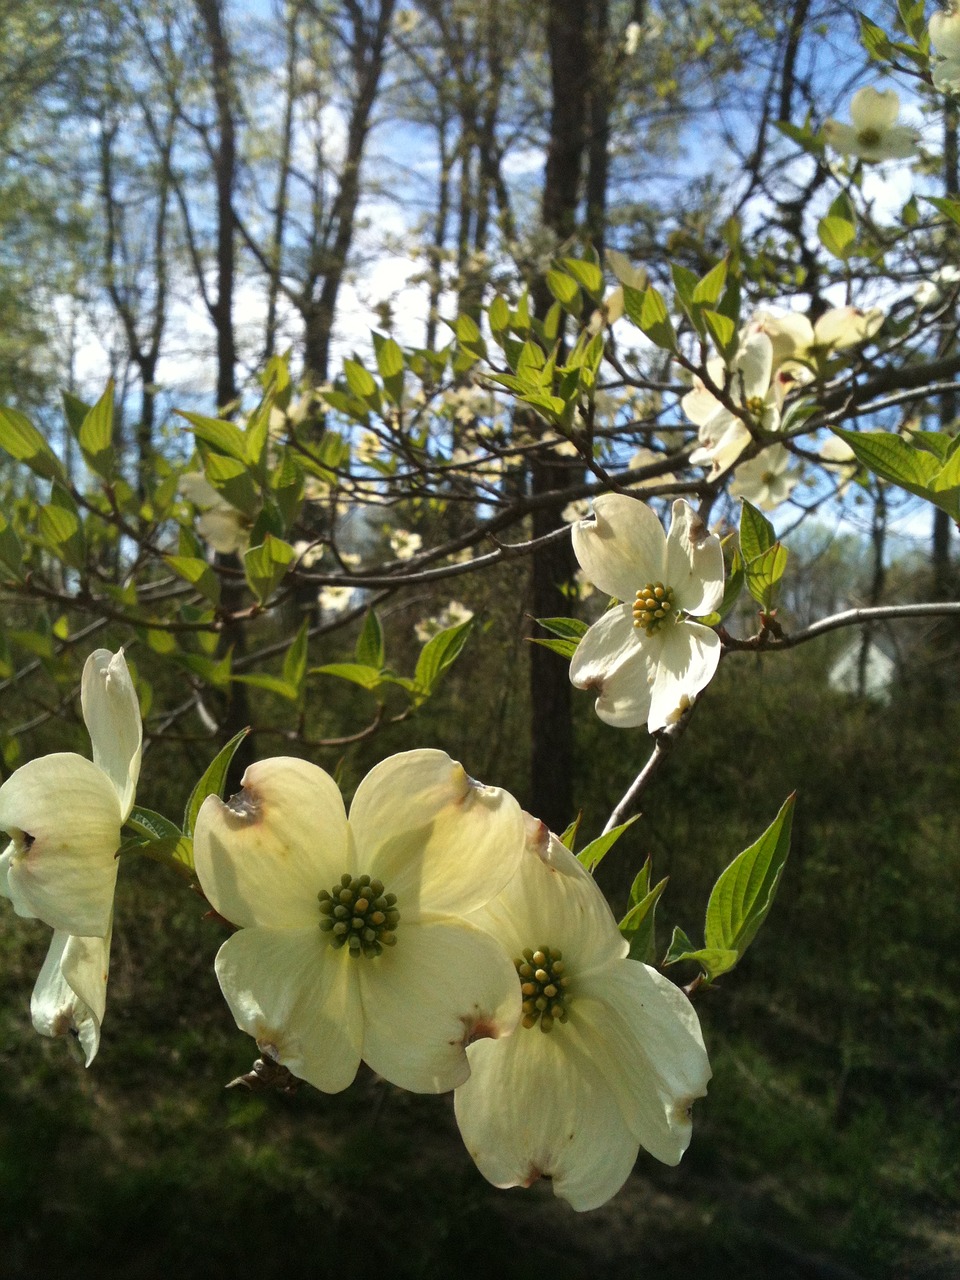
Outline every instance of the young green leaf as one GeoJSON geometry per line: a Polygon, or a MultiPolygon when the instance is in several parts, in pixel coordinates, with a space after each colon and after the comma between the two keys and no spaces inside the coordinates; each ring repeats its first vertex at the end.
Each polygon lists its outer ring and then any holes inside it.
{"type": "Polygon", "coordinates": [[[111,378],[100,400],[86,413],[77,433],[79,445],[86,461],[92,470],[104,479],[109,480],[113,477],[115,466],[113,446],[114,412],[114,384],[111,378]]]}
{"type": "Polygon", "coordinates": [[[742,505],[739,540],[741,553],[744,561],[747,565],[768,550],[776,541],[776,535],[773,526],[760,511],[744,499],[742,505]]]}
{"type": "Polygon", "coordinates": [[[357,663],[381,670],[385,664],[385,648],[382,628],[375,610],[370,609],[365,618],[364,624],[356,643],[355,652],[357,663]]]}
{"type": "Polygon", "coordinates": [[[473,619],[467,621],[441,631],[426,642],[419,656],[414,675],[415,684],[423,695],[431,693],[439,680],[457,658],[467,640],[473,625],[473,619]]]}
{"type": "Polygon", "coordinates": [[[216,795],[222,798],[223,790],[231,763],[241,743],[250,731],[246,727],[228,741],[215,757],[196,784],[191,793],[184,811],[183,826],[184,835],[193,836],[197,815],[204,801],[209,795],[216,795]]]}
{"type": "Polygon", "coordinates": [[[0,411],[0,447],[16,460],[24,462],[30,469],[40,476],[65,482],[66,478],[61,464],[44,437],[23,414],[13,409],[2,407],[0,411]]]}
{"type": "Polygon", "coordinates": [[[634,815],[625,822],[598,837],[586,845],[577,855],[579,861],[587,870],[592,872],[599,864],[608,852],[624,833],[637,819],[640,815],[634,815]]]}
{"type": "Polygon", "coordinates": [[[261,604],[266,603],[284,577],[289,566],[296,556],[295,549],[283,540],[268,533],[261,545],[249,548],[244,554],[244,566],[247,582],[261,604]]]}
{"type": "Polygon", "coordinates": [[[657,904],[668,882],[667,876],[651,888],[649,883],[652,866],[649,856],[634,881],[630,893],[628,909],[619,926],[621,934],[630,944],[629,958],[652,964],[655,953],[655,914],[657,904]]]}

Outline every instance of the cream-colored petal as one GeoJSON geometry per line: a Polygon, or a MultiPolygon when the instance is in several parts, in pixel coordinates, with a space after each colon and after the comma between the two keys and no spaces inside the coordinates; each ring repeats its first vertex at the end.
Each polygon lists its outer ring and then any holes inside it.
{"type": "Polygon", "coordinates": [[[334,780],[316,765],[291,757],[276,757],[257,762],[244,772],[241,791],[226,804],[213,795],[205,800],[198,814],[194,836],[194,855],[197,874],[205,895],[221,916],[242,927],[302,928],[319,923],[318,892],[330,891],[344,873],[357,874],[342,798],[334,780]]]}
{"type": "MultiPolygon", "coordinates": [[[[629,650],[625,646],[615,654],[615,660],[608,664],[601,634],[584,652],[583,659],[575,668],[574,663],[590,634],[589,630],[578,647],[571,664],[571,678],[576,687],[596,692],[595,710],[600,719],[609,724],[622,728],[637,727],[646,723],[649,711],[652,685],[656,675],[663,633],[648,638],[644,637],[629,650]]],[[[602,619],[594,627],[599,627],[602,619]]]]}
{"type": "Polygon", "coordinates": [[[18,915],[39,918],[53,928],[81,936],[104,937],[109,929],[117,871],[116,853],[120,843],[121,814],[117,795],[105,773],[89,760],[72,753],[55,753],[32,761],[18,769],[0,788],[0,827],[11,835],[15,848],[7,866],[7,890],[18,915]]]}
{"type": "Polygon", "coordinates": [[[384,950],[381,956],[356,960],[364,1018],[363,1059],[376,1072],[395,1085],[417,1092],[444,1092],[462,1083],[470,1073],[465,1048],[473,1039],[504,1036],[514,1029],[520,1014],[519,980],[512,960],[496,940],[477,926],[447,918],[431,918],[412,924],[401,919],[395,946],[384,950]]]}
{"type": "Polygon", "coordinates": [[[461,765],[439,750],[414,750],[389,757],[374,768],[360,784],[351,805],[350,820],[359,871],[381,879],[387,892],[395,893],[402,920],[414,921],[422,911],[462,916],[482,905],[499,891],[515,871],[523,848],[524,832],[522,813],[515,799],[503,789],[481,785],[469,778],[461,765]]]}
{"type": "Polygon", "coordinates": [[[882,327],[885,316],[882,308],[873,308],[866,310],[851,306],[830,309],[822,315],[814,327],[815,346],[826,350],[842,349],[857,345],[871,337],[882,327]]]}
{"type": "Polygon", "coordinates": [[[702,428],[698,434],[702,446],[692,451],[689,461],[695,465],[710,465],[712,476],[728,470],[752,440],[751,433],[743,421],[724,410],[702,428]]]}
{"type": "Polygon", "coordinates": [[[570,662],[570,678],[576,687],[583,689],[593,688],[625,662],[633,658],[645,639],[644,634],[633,624],[632,601],[609,609],[584,633],[570,662]]]}
{"type": "Polygon", "coordinates": [[[9,867],[15,852],[15,845],[13,841],[10,841],[0,856],[0,896],[8,899],[11,897],[8,883],[9,867]]]}
{"type": "Polygon", "coordinates": [[[117,792],[123,822],[127,818],[133,806],[141,765],[142,743],[142,723],[138,698],[122,650],[115,654],[100,648],[89,655],[84,667],[81,685],[81,703],[84,720],[91,738],[94,763],[107,775],[117,792]]]}
{"type": "Polygon", "coordinates": [[[687,997],[662,975],[637,961],[623,960],[583,979],[569,1022],[558,1030],[573,1031],[617,1099],[625,1121],[647,1151],[665,1164],[677,1164],[690,1141],[692,1129],[690,1114],[694,1100],[704,1095],[711,1073],[697,1017],[687,997]]]}
{"type": "Polygon", "coordinates": [[[625,957],[629,950],[608,904],[593,878],[570,851],[538,820],[526,814],[527,840],[520,867],[501,894],[470,918],[493,935],[516,961],[527,948],[559,950],[574,982],[577,976],[625,957]]]}
{"type": "Polygon", "coordinates": [[[538,1028],[520,1029],[504,1041],[478,1043],[470,1048],[471,1078],[455,1092],[455,1110],[463,1141],[483,1176],[497,1187],[528,1186],[543,1175],[552,1178],[554,1193],[580,1212],[599,1207],[617,1193],[629,1176],[638,1152],[638,1139],[625,1123],[612,1091],[562,1026],[544,1035],[538,1028]]]}
{"type": "Polygon", "coordinates": [[[45,960],[31,997],[31,1016],[34,1028],[41,1034],[50,1037],[75,1034],[83,1050],[86,1066],[90,1066],[98,1051],[105,1008],[112,928],[105,938],[78,937],[55,931],[45,960]]]}
{"type": "Polygon", "coordinates": [[[350,1085],[360,1063],[363,1025],[357,969],[365,961],[351,959],[345,949],[334,950],[317,926],[308,929],[278,930],[263,928],[242,929],[220,947],[215,966],[221,989],[239,1028],[254,1037],[261,1052],[325,1093],[338,1093],[350,1085]]]}
{"type": "Polygon", "coordinates": [[[709,531],[700,517],[686,501],[680,499],[673,503],[671,525],[667,540],[666,581],[674,591],[674,600],[678,608],[697,615],[707,614],[717,609],[723,597],[724,583],[724,564],[720,539],[709,531]]]}
{"type": "Polygon", "coordinates": [[[899,113],[900,103],[898,94],[892,89],[879,91],[871,86],[865,86],[854,94],[850,104],[850,114],[851,120],[858,131],[868,131],[887,132],[895,123],[899,113]]]}
{"type": "Polygon", "coordinates": [[[931,43],[936,53],[946,58],[960,58],[960,12],[950,10],[935,12],[929,20],[928,27],[931,43]]]}
{"type": "Polygon", "coordinates": [[[721,654],[721,643],[716,632],[698,623],[681,622],[665,631],[651,694],[651,702],[647,725],[651,733],[675,722],[689,707],[699,692],[709,683],[716,671],[721,654]]]}
{"type": "Polygon", "coordinates": [[[806,351],[813,342],[813,327],[809,319],[800,312],[786,311],[757,310],[748,327],[748,334],[755,332],[764,332],[771,341],[773,365],[775,369],[786,361],[806,351]]]}
{"type": "MultiPolygon", "coordinates": [[[[680,405],[685,416],[697,426],[703,425],[723,407],[720,402],[712,393],[707,391],[701,378],[694,375],[692,389],[681,400],[680,405]]],[[[726,380],[726,367],[723,359],[715,358],[707,362],[707,374],[715,386],[722,389],[726,380]]]]}
{"type": "Polygon", "coordinates": [[[822,136],[827,145],[839,154],[844,155],[856,155],[860,153],[860,142],[858,130],[851,125],[829,118],[824,123],[822,127],[822,136]]]}
{"type": "Polygon", "coordinates": [[[665,567],[666,538],[658,518],[647,504],[623,494],[606,493],[594,500],[594,519],[581,521],[571,527],[574,552],[589,581],[609,595],[631,602],[637,591],[649,582],[662,581],[665,567]]]}
{"type": "Polygon", "coordinates": [[[196,524],[198,534],[215,550],[225,554],[240,552],[249,545],[250,524],[239,511],[224,503],[212,507],[198,517],[196,524]]]}
{"type": "Polygon", "coordinates": [[[737,355],[732,370],[731,395],[738,403],[747,404],[751,399],[765,397],[769,388],[773,369],[773,344],[765,332],[756,332],[747,338],[737,355]]]}
{"type": "Polygon", "coordinates": [[[933,68],[932,76],[934,86],[939,92],[952,93],[960,92],[960,56],[952,55],[949,59],[937,63],[933,68]]]}

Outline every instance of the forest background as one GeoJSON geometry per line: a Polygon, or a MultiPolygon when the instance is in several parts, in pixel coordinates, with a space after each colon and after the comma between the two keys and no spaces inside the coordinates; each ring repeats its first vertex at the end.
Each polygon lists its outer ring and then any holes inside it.
{"type": "MultiPolygon", "coordinates": [[[[1,465],[4,634],[0,638],[3,774],[44,751],[86,748],[74,695],[87,651],[128,644],[149,741],[139,802],[174,815],[217,749],[242,726],[255,730],[240,752],[306,754],[351,785],[386,752],[437,745],[561,830],[581,811],[584,832],[597,834],[650,751],[645,734],[601,725],[586,694],[571,694],[562,648],[536,645],[533,618],[596,614],[574,575],[564,512],[616,475],[663,498],[692,492],[731,530],[740,504],[686,463],[695,431],[674,409],[689,381],[635,316],[611,327],[606,361],[575,393],[589,409],[590,449],[565,449],[571,420],[489,376],[495,334],[533,332],[545,348],[613,320],[609,290],[706,278],[720,261],[736,264],[745,320],[760,305],[883,307],[885,346],[852,356],[823,401],[843,425],[954,430],[956,218],[913,194],[957,195],[956,109],[903,52],[861,39],[872,23],[917,48],[924,7],[846,4],[528,0],[331,0],[70,3],[0,0],[0,403],[32,417],[57,464],[23,449],[1,465]],[[862,84],[896,85],[922,148],[911,162],[832,169],[817,133],[862,84]],[[217,420],[282,440],[248,489],[229,466],[217,420]],[[219,468],[213,497],[179,487],[182,473],[219,468]],[[284,543],[296,557],[249,561],[249,547],[284,543]],[[933,314],[916,293],[944,280],[933,314]],[[424,668],[425,644],[442,628],[447,640],[424,668]],[[90,405],[107,433],[91,446],[90,405]]],[[[798,789],[792,852],[773,914],[740,968],[697,998],[715,1074],[682,1166],[666,1171],[643,1155],[629,1184],[604,1210],[576,1217],[542,1186],[503,1194],[486,1186],[459,1145],[448,1099],[409,1097],[367,1074],[343,1097],[222,1090],[252,1059],[217,992],[211,960],[221,936],[199,899],[138,858],[123,866],[104,1044],[91,1071],[30,1030],[26,996],[44,954],[43,930],[4,918],[0,975],[0,1275],[57,1274],[83,1256],[103,1275],[339,1272],[363,1233],[400,1276],[485,1267],[503,1274],[709,1276],[952,1277],[960,1266],[958,1041],[960,836],[955,619],[912,619],[862,631],[839,630],[788,652],[731,652],[598,878],[619,913],[645,857],[669,884],[659,905],[661,956],[670,921],[694,937],[712,881],[798,789]],[[894,661],[882,689],[867,687],[868,643],[894,661]],[[855,680],[828,679],[853,643],[855,680]]],[[[804,478],[770,517],[792,555],[776,601],[788,631],[851,607],[956,599],[956,529],[947,513],[863,470],[839,477],[802,448],[790,464],[804,478]]],[[[741,599],[726,627],[749,635],[758,606],[741,599]]]]}

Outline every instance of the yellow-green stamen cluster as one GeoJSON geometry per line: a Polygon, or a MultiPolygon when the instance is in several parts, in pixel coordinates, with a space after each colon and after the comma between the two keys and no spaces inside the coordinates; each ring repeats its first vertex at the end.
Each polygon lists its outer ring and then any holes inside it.
{"type": "Polygon", "coordinates": [[[647,584],[637,592],[633,608],[633,625],[651,636],[670,618],[676,613],[673,589],[660,582],[647,584]]]}
{"type": "Polygon", "coordinates": [[[352,877],[346,872],[331,891],[322,890],[318,893],[321,930],[330,934],[331,945],[337,949],[347,946],[351,955],[355,957],[362,955],[372,958],[381,954],[385,946],[393,946],[396,942],[396,930],[401,916],[395,906],[397,899],[394,893],[385,893],[383,883],[366,875],[352,877]]]}
{"type": "Polygon", "coordinates": [[[549,1032],[556,1022],[565,1022],[568,1017],[568,990],[570,979],[566,975],[561,951],[544,947],[535,950],[527,948],[515,963],[521,983],[522,1003],[522,1025],[527,1029],[539,1024],[541,1031],[549,1032]]]}
{"type": "Polygon", "coordinates": [[[748,399],[745,407],[756,420],[762,421],[767,408],[765,398],[760,396],[755,396],[748,399]]]}

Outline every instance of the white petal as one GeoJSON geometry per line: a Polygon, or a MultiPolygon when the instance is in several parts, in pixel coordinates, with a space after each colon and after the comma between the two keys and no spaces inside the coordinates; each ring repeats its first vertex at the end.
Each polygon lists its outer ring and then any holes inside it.
{"type": "Polygon", "coordinates": [[[603,677],[584,682],[582,687],[596,691],[595,711],[600,719],[613,726],[623,728],[639,727],[647,722],[653,686],[663,637],[655,636],[637,648],[632,655],[603,677]]]}
{"type": "Polygon", "coordinates": [[[667,540],[666,581],[674,591],[676,606],[695,615],[704,615],[716,609],[722,600],[724,587],[724,564],[720,539],[709,532],[702,520],[688,503],[682,499],[674,502],[671,525],[667,540]]]}
{"type": "Polygon", "coordinates": [[[647,583],[663,580],[666,538],[659,520],[651,508],[641,501],[623,494],[606,493],[594,500],[595,519],[581,521],[572,526],[573,547],[577,558],[589,581],[609,595],[632,602],[636,592],[647,583]]]}
{"type": "Polygon", "coordinates": [[[579,998],[571,1007],[570,1022],[558,1030],[574,1030],[617,1099],[626,1121],[645,1149],[665,1164],[676,1165],[689,1143],[691,1132],[690,1110],[695,1099],[704,1095],[711,1073],[697,1017],[688,998],[658,972],[636,961],[625,960],[587,977],[578,988],[579,998]]]}
{"type": "Polygon", "coordinates": [[[142,742],[142,723],[138,699],[122,650],[115,654],[105,649],[98,649],[89,656],[84,667],[81,685],[81,702],[84,720],[91,738],[94,763],[107,775],[117,792],[124,822],[133,806],[141,764],[142,742]]]}
{"type": "Polygon", "coordinates": [[[382,880],[387,891],[396,893],[402,920],[414,921],[422,911],[460,915],[476,909],[501,890],[518,865],[524,842],[523,816],[516,800],[506,791],[471,781],[461,765],[439,750],[418,750],[397,754],[381,762],[362,781],[351,804],[350,819],[359,870],[382,880]]]}
{"type": "Polygon", "coordinates": [[[709,628],[693,622],[681,622],[665,631],[655,678],[651,694],[651,702],[647,725],[651,733],[676,722],[714,675],[721,655],[721,645],[718,635],[709,628]]]}
{"type": "Polygon", "coordinates": [[[879,91],[870,86],[865,86],[854,94],[850,104],[850,117],[858,131],[868,131],[886,132],[894,125],[899,113],[900,102],[898,94],[891,89],[879,91]]]}
{"type": "Polygon", "coordinates": [[[743,404],[754,398],[763,398],[769,389],[773,365],[773,345],[766,333],[758,332],[748,337],[739,352],[734,363],[731,390],[734,399],[743,404]]]}
{"type": "Polygon", "coordinates": [[[194,853],[197,875],[205,895],[220,914],[237,925],[298,928],[319,924],[318,892],[331,890],[343,873],[356,874],[342,797],[333,779],[317,766],[296,758],[274,757],[250,765],[242,778],[242,790],[226,804],[213,795],[205,800],[198,814],[194,836],[194,853]]]}
{"type": "Polygon", "coordinates": [[[763,332],[771,339],[774,368],[786,361],[805,352],[813,342],[813,326],[806,316],[797,311],[781,312],[759,310],[754,315],[747,332],[763,332]]]}
{"type": "Polygon", "coordinates": [[[859,154],[860,150],[860,142],[858,130],[851,125],[843,123],[831,118],[826,120],[822,127],[822,134],[824,141],[840,155],[859,154]]]}
{"type": "Polygon", "coordinates": [[[960,57],[955,55],[947,60],[937,63],[933,69],[933,83],[935,88],[942,92],[955,93],[960,89],[960,57]]]}
{"type": "Polygon", "coordinates": [[[814,330],[816,346],[827,349],[841,349],[850,347],[865,341],[879,330],[884,320],[884,311],[878,307],[865,311],[853,306],[845,306],[831,309],[824,313],[817,322],[814,330]]]}
{"type": "Polygon", "coordinates": [[[960,14],[954,11],[942,12],[933,13],[929,21],[928,26],[931,43],[937,53],[944,57],[953,59],[960,58],[960,14]]]}
{"type": "Polygon", "coordinates": [[[196,524],[198,534],[215,550],[225,554],[238,552],[246,548],[249,542],[250,525],[240,513],[224,502],[211,508],[198,517],[196,524]]]}
{"type": "Polygon", "coordinates": [[[31,1016],[34,1028],[42,1035],[55,1037],[71,1033],[76,1035],[84,1052],[86,1066],[90,1066],[99,1048],[101,1023],[104,1017],[112,927],[105,938],[73,936],[58,930],[54,932],[48,952],[31,997],[31,1016]]]}
{"type": "Polygon", "coordinates": [[[7,865],[7,890],[18,915],[39,918],[53,928],[81,936],[104,937],[109,929],[117,870],[116,854],[120,841],[121,814],[117,795],[105,773],[89,760],[72,753],[55,753],[32,761],[16,770],[0,789],[0,828],[10,833],[16,849],[7,865]]]}
{"type": "Polygon", "coordinates": [[[15,845],[12,840],[0,855],[0,896],[10,899],[10,894],[8,882],[9,871],[9,867],[15,852],[15,845]]]}
{"type": "Polygon", "coordinates": [[[711,464],[713,476],[726,470],[732,465],[752,440],[750,432],[742,420],[724,410],[702,428],[698,434],[703,446],[691,452],[689,461],[695,465],[711,464]]]}
{"type": "Polygon", "coordinates": [[[262,1053],[288,1068],[295,1075],[327,1093],[338,1093],[350,1085],[360,1063],[363,1020],[356,969],[365,961],[351,959],[345,949],[334,950],[317,925],[307,929],[279,930],[260,928],[243,929],[225,942],[216,957],[216,972],[224,996],[239,1028],[254,1037],[262,1053]]]}
{"type": "Polygon", "coordinates": [[[364,1020],[363,1059],[376,1072],[395,1085],[417,1092],[444,1092],[462,1083],[470,1073],[465,1046],[474,1039],[507,1035],[518,1022],[521,1001],[518,978],[512,959],[488,933],[466,922],[440,918],[411,923],[401,917],[395,946],[384,950],[380,957],[357,959],[364,1020]]]}
{"type": "Polygon", "coordinates": [[[576,858],[544,824],[527,815],[527,843],[518,871],[500,895],[471,918],[496,938],[516,961],[526,948],[561,950],[568,972],[576,976],[603,967],[626,956],[628,948],[608,904],[595,881],[576,858]]]}
{"type": "Polygon", "coordinates": [[[504,1041],[482,1041],[470,1048],[471,1078],[455,1092],[455,1110],[463,1141],[484,1177],[498,1187],[529,1186],[542,1175],[552,1178],[554,1192],[580,1211],[596,1208],[616,1194],[629,1176],[637,1156],[638,1140],[625,1123],[612,1091],[589,1061],[585,1060],[563,1026],[545,1034],[536,1029],[520,1029],[504,1041]]]}

